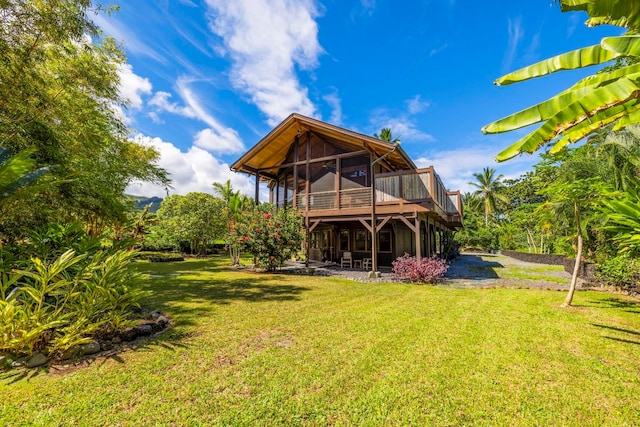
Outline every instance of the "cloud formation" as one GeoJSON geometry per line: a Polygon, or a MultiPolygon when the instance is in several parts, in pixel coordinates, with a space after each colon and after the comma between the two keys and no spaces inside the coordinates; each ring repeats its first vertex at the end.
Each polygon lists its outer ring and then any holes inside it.
{"type": "Polygon", "coordinates": [[[524,36],[524,30],[521,23],[521,16],[514,19],[508,18],[508,45],[504,57],[502,65],[502,72],[506,73],[512,70],[513,65],[518,49],[519,42],[524,36]]]}
{"type": "Polygon", "coordinates": [[[453,190],[460,190],[464,193],[475,191],[475,188],[469,185],[469,181],[476,181],[472,174],[481,172],[486,166],[495,169],[498,174],[504,174],[506,178],[516,178],[529,170],[538,160],[538,156],[522,156],[505,163],[498,164],[494,158],[497,151],[494,146],[484,147],[463,147],[455,149],[432,152],[415,160],[416,165],[421,168],[433,165],[437,174],[441,177],[446,188],[453,190]]]}
{"type": "Polygon", "coordinates": [[[179,95],[184,102],[184,106],[174,102],[171,102],[172,94],[162,91],[156,92],[150,101],[148,102],[149,106],[155,107],[156,111],[151,113],[150,116],[155,122],[159,120],[158,112],[167,112],[201,121],[210,127],[201,131],[196,135],[195,144],[208,150],[218,153],[238,153],[245,150],[245,146],[236,130],[225,126],[220,123],[210,114],[207,111],[189,85],[191,82],[187,77],[179,78],[176,84],[176,88],[179,95]]]}
{"type": "Polygon", "coordinates": [[[378,133],[383,128],[390,128],[394,137],[399,137],[402,142],[431,142],[436,140],[432,135],[419,129],[414,116],[429,107],[430,102],[421,100],[421,95],[418,95],[405,101],[406,107],[406,111],[393,111],[388,109],[382,108],[376,110],[371,114],[370,122],[374,132],[378,133]]]}
{"type": "Polygon", "coordinates": [[[118,71],[120,78],[119,92],[122,98],[128,101],[130,108],[136,109],[140,109],[143,105],[142,95],[151,94],[152,90],[152,85],[148,78],[144,78],[134,73],[132,65],[127,63],[120,66],[119,67],[118,71]]]}
{"type": "MultiPolygon", "coordinates": [[[[197,146],[192,146],[185,153],[171,143],[158,138],[154,138],[140,134],[135,137],[134,141],[144,146],[156,148],[160,155],[158,165],[169,172],[172,183],[172,188],[168,190],[170,194],[185,194],[196,191],[214,194],[212,182],[224,182],[230,178],[233,188],[253,197],[254,191],[254,181],[246,175],[234,173],[229,169],[229,165],[216,158],[209,152],[197,146]]],[[[129,186],[126,191],[128,194],[150,196],[166,197],[166,190],[159,185],[148,183],[136,183],[129,186]]]]}
{"type": "Polygon", "coordinates": [[[210,29],[222,40],[222,46],[218,46],[218,52],[228,55],[232,60],[231,81],[234,87],[246,93],[250,99],[267,117],[269,125],[274,126],[290,114],[295,112],[310,116],[316,116],[316,107],[309,98],[307,89],[300,82],[296,74],[296,68],[309,71],[318,65],[318,57],[324,52],[318,41],[318,28],[315,18],[319,15],[313,0],[283,0],[268,2],[249,0],[207,0],[207,4],[210,9],[210,29]]]}

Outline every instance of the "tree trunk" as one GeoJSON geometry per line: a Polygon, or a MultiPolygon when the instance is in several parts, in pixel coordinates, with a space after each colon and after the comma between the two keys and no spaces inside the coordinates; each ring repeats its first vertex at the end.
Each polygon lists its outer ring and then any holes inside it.
{"type": "Polygon", "coordinates": [[[489,226],[488,225],[489,207],[488,203],[485,200],[485,227],[489,226]]]}
{"type": "Polygon", "coordinates": [[[574,212],[576,221],[577,231],[577,250],[573,273],[570,286],[569,291],[565,300],[561,307],[567,307],[571,306],[573,297],[577,283],[578,275],[581,263],[582,250],[583,242],[582,232],[580,218],[580,213],[578,204],[574,202],[574,212]]]}

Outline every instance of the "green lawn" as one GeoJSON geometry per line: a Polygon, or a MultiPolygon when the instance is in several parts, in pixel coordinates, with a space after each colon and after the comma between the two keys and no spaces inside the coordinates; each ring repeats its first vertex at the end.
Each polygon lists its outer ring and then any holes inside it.
{"type": "Polygon", "coordinates": [[[640,306],[636,300],[605,293],[579,292],[573,309],[560,309],[565,292],[505,289],[459,289],[401,284],[363,283],[319,277],[253,274],[225,269],[226,258],[162,264],[138,263],[140,270],[154,275],[143,286],[152,292],[144,305],[167,312],[174,323],[170,330],[112,358],[95,360],[90,366],[62,374],[54,369],[0,374],[0,425],[121,425],[372,425],[504,425],[619,426],[640,424],[640,306]]]}

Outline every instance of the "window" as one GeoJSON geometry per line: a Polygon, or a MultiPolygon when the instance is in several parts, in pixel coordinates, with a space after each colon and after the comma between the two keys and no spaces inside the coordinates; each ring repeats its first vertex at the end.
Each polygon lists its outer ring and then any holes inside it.
{"type": "Polygon", "coordinates": [[[369,186],[369,179],[368,177],[369,173],[370,159],[362,156],[354,157],[342,159],[341,164],[341,189],[353,189],[365,187],[369,186]]]}
{"type": "Polygon", "coordinates": [[[320,234],[317,232],[312,232],[310,238],[310,248],[313,249],[318,249],[320,244],[320,234]]]}
{"type": "Polygon", "coordinates": [[[370,250],[370,237],[368,231],[364,230],[356,230],[354,236],[355,237],[354,248],[355,251],[365,252],[370,250]]]}
{"type": "Polygon", "coordinates": [[[378,250],[380,252],[391,252],[392,250],[392,246],[391,231],[389,230],[383,230],[379,232],[378,237],[379,235],[378,250]]]}
{"type": "Polygon", "coordinates": [[[349,239],[350,235],[349,234],[349,230],[340,230],[340,251],[348,251],[350,250],[349,239]]]}

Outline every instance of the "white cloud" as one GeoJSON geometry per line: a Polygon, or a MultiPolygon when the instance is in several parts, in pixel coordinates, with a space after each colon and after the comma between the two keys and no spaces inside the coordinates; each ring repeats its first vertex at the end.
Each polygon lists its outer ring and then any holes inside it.
{"type": "Polygon", "coordinates": [[[393,115],[389,112],[385,110],[377,110],[373,115],[370,121],[373,127],[375,133],[379,133],[382,128],[390,128],[394,137],[399,137],[402,142],[430,142],[435,141],[435,138],[431,135],[418,129],[414,119],[404,114],[393,115]]]}
{"type": "Polygon", "coordinates": [[[447,49],[448,48],[448,44],[446,41],[445,43],[437,47],[432,49],[429,53],[429,55],[430,57],[435,55],[447,49]]]}
{"type": "Polygon", "coordinates": [[[498,174],[503,174],[507,178],[516,178],[527,171],[539,160],[538,156],[521,156],[504,163],[497,163],[494,158],[497,152],[495,146],[481,147],[460,148],[452,150],[436,151],[419,158],[414,161],[418,167],[434,166],[436,172],[441,177],[446,188],[453,190],[460,190],[464,193],[475,189],[467,183],[475,180],[472,174],[481,172],[486,166],[495,169],[498,174]]]}
{"type": "Polygon", "coordinates": [[[420,95],[416,95],[415,97],[406,101],[408,109],[409,114],[416,114],[423,111],[431,104],[427,101],[422,101],[420,95]]]}
{"type": "Polygon", "coordinates": [[[237,135],[232,129],[223,129],[221,134],[210,128],[206,128],[197,133],[193,143],[199,147],[217,153],[225,154],[240,153],[244,151],[244,147],[241,142],[238,145],[237,135]]]}
{"type": "Polygon", "coordinates": [[[120,78],[119,92],[122,98],[128,100],[130,108],[139,109],[143,106],[142,94],[151,94],[152,90],[152,85],[149,79],[141,77],[134,73],[132,65],[127,63],[120,66],[118,70],[120,78]]]}
{"type": "Polygon", "coordinates": [[[312,0],[260,2],[249,0],[206,0],[211,12],[210,29],[223,40],[223,49],[217,48],[218,53],[224,52],[230,56],[232,61],[231,79],[233,86],[249,95],[252,102],[267,116],[269,124],[275,125],[288,115],[295,112],[311,116],[316,116],[316,108],[308,96],[308,91],[299,81],[295,71],[296,67],[307,70],[316,68],[318,56],[324,52],[317,39],[318,27],[314,19],[319,14],[312,0]]]}
{"type": "Polygon", "coordinates": [[[508,46],[503,60],[502,71],[504,73],[512,71],[513,63],[517,53],[519,42],[524,36],[524,30],[521,24],[521,16],[514,19],[508,18],[508,46]]]}
{"type": "MultiPolygon", "coordinates": [[[[232,172],[227,164],[214,157],[211,153],[199,147],[192,146],[185,153],[171,143],[160,139],[142,135],[138,135],[133,139],[141,145],[153,147],[161,154],[158,165],[168,171],[172,180],[172,188],[168,190],[170,194],[185,194],[196,191],[214,194],[212,182],[224,182],[229,179],[235,189],[253,197],[255,186],[253,179],[245,175],[232,172]]],[[[161,186],[148,183],[131,184],[127,189],[128,194],[165,197],[167,192],[161,186]]],[[[265,196],[261,192],[261,199],[265,196]]]]}
{"type": "Polygon", "coordinates": [[[342,125],[342,112],[341,99],[338,94],[337,89],[332,93],[328,94],[323,97],[323,99],[331,108],[331,115],[328,121],[333,124],[338,126],[342,125]]]}
{"type": "Polygon", "coordinates": [[[210,115],[192,90],[189,85],[191,81],[184,77],[180,77],[177,82],[177,90],[185,105],[181,105],[170,101],[172,94],[162,91],[156,92],[150,101],[148,102],[149,106],[155,107],[158,111],[150,113],[150,117],[156,122],[160,119],[158,115],[159,110],[179,115],[201,121],[208,125],[209,128],[199,132],[196,136],[195,144],[201,147],[219,153],[225,152],[232,153],[236,153],[244,151],[245,147],[237,131],[231,128],[223,126],[214,117],[210,115]]]}
{"type": "Polygon", "coordinates": [[[141,41],[136,35],[134,31],[130,31],[127,27],[119,22],[112,16],[107,16],[100,14],[92,17],[92,19],[106,34],[111,36],[123,44],[123,46],[128,52],[148,57],[164,64],[166,64],[167,60],[153,49],[141,41]]]}

